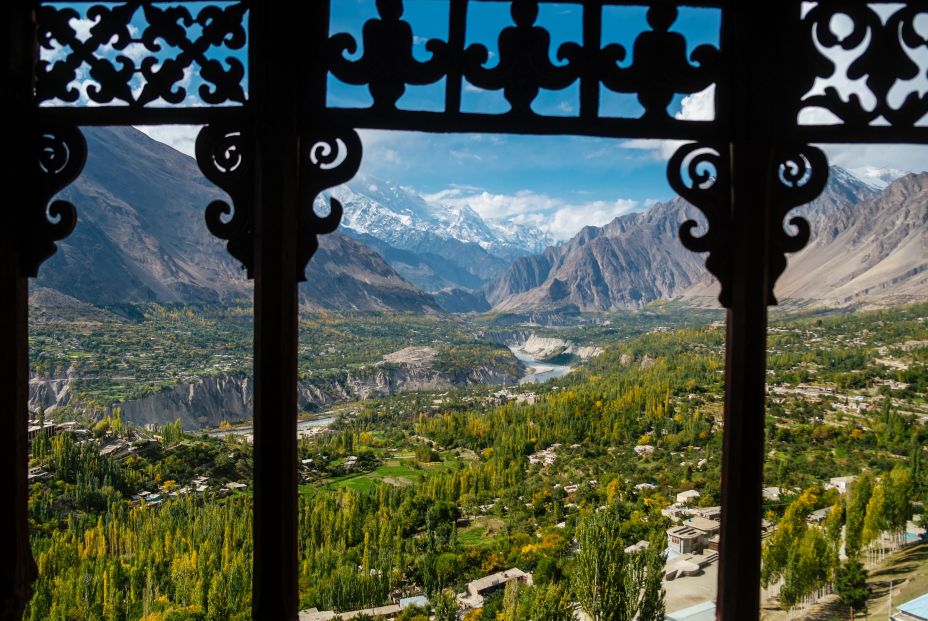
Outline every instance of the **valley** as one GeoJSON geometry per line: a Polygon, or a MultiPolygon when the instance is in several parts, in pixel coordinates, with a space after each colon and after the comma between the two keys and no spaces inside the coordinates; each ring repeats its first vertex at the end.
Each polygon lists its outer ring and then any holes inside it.
{"type": "MultiPolygon", "coordinates": [[[[686,557],[705,566],[674,578],[662,553],[679,524],[718,510],[724,333],[719,313],[660,304],[637,312],[578,315],[541,325],[511,316],[431,317],[373,314],[303,317],[301,345],[318,354],[300,361],[304,380],[327,376],[334,368],[427,363],[453,375],[457,364],[517,364],[506,342],[526,359],[506,385],[463,383],[357,396],[303,413],[299,427],[301,607],[309,620],[362,609],[390,610],[402,598],[421,596],[433,613],[449,605],[469,619],[570,618],[585,589],[575,542],[597,520],[608,519],[624,547],[650,542],[668,613],[712,599],[712,554],[686,557]],[[533,577],[530,585],[518,584],[474,600],[467,588],[484,577],[517,570],[533,577]],[[548,364],[573,371],[545,382],[518,383],[528,367],[548,364]]],[[[152,390],[166,377],[189,380],[225,359],[196,343],[226,331],[215,350],[247,354],[248,314],[242,307],[77,308],[66,312],[36,305],[34,367],[95,369],[93,380],[74,380],[74,391],[93,406],[66,405],[39,412],[31,459],[33,541],[41,576],[26,619],[245,619],[249,616],[251,458],[248,423],[225,418],[208,432],[173,421],[136,425],[119,402],[126,377],[149,378],[152,390]],[[169,325],[182,332],[189,349],[150,362],[153,335],[172,335],[169,325]],[[52,342],[67,326],[76,341],[52,342]],[[236,331],[227,327],[234,316],[244,318],[236,331]]],[[[928,488],[921,450],[928,438],[928,307],[922,304],[875,311],[776,313],[770,329],[765,510],[770,529],[765,550],[770,607],[792,607],[831,579],[841,560],[830,553],[820,555],[814,580],[797,582],[794,565],[809,559],[780,555],[779,548],[800,549],[797,538],[820,537],[830,551],[828,522],[819,528],[813,516],[829,513],[855,534],[857,510],[878,519],[851,480],[862,477],[887,498],[905,497],[901,512],[879,514],[886,531],[860,530],[860,557],[877,568],[883,552],[899,544],[898,532],[921,533],[913,510],[928,488]]],[[[422,610],[390,613],[408,621],[422,610]]]]}
{"type": "MultiPolygon", "coordinates": [[[[655,616],[713,605],[720,507],[725,317],[700,257],[679,245],[679,225],[702,215],[676,197],[556,240],[538,226],[499,219],[389,181],[362,175],[330,192],[346,207],[341,231],[324,237],[300,287],[298,386],[299,568],[301,621],[383,617],[406,621],[574,620],[606,598],[642,594],[655,616]],[[630,589],[607,588],[638,579],[630,589]]],[[[203,223],[202,209],[222,194],[203,180],[193,161],[133,129],[87,128],[91,156],[82,177],[63,193],[79,207],[79,226],[43,268],[30,294],[30,525],[40,578],[25,617],[32,620],[203,621],[248,619],[251,594],[252,400],[253,284],[203,223]]],[[[797,210],[813,227],[813,243],[790,258],[768,334],[762,595],[766,606],[796,618],[850,570],[878,572],[886,555],[924,535],[925,444],[928,440],[928,279],[926,275],[928,173],[891,175],[878,188],[834,167],[827,189],[816,201],[797,210]]]]}

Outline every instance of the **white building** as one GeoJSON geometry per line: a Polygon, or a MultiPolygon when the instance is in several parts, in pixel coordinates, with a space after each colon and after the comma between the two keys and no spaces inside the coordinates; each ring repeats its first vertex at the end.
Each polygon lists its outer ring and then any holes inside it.
{"type": "Polygon", "coordinates": [[[684,503],[692,502],[696,500],[700,497],[700,493],[695,490],[688,490],[681,492],[676,495],[676,503],[684,503]]]}
{"type": "Polygon", "coordinates": [[[511,582],[519,582],[526,585],[533,585],[532,574],[524,572],[516,567],[505,571],[495,573],[473,581],[467,584],[467,592],[458,595],[457,599],[460,606],[466,609],[473,609],[482,607],[487,596],[502,590],[511,582]]]}

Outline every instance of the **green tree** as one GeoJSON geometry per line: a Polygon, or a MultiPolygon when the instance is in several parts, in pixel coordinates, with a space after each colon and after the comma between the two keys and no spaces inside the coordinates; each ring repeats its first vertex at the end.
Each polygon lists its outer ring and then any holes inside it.
{"type": "Polygon", "coordinates": [[[550,583],[540,586],[535,586],[527,590],[528,600],[528,613],[525,617],[533,621],[571,621],[573,617],[573,611],[568,591],[560,583],[550,583]]]}
{"type": "Polygon", "coordinates": [[[845,546],[847,556],[852,558],[858,556],[862,543],[862,535],[867,506],[872,492],[873,482],[869,473],[863,473],[852,486],[850,498],[847,506],[846,523],[845,546]]]}
{"type": "Polygon", "coordinates": [[[842,533],[845,522],[845,515],[846,511],[845,507],[844,500],[839,496],[831,508],[825,521],[824,526],[833,550],[835,560],[837,561],[842,539],[842,533]]]}
{"type": "Polygon", "coordinates": [[[884,511],[887,528],[895,533],[898,540],[904,532],[906,524],[913,514],[912,501],[914,497],[915,489],[914,478],[911,471],[907,468],[897,465],[888,475],[884,483],[885,492],[884,503],[884,511]]]}
{"type": "Polygon", "coordinates": [[[631,554],[624,553],[625,544],[620,535],[622,521],[614,505],[604,511],[587,514],[577,529],[578,550],[574,574],[573,588],[575,596],[586,613],[595,621],[662,621],[664,617],[664,593],[661,583],[664,565],[663,544],[657,537],[645,551],[631,554]]]}
{"type": "Polygon", "coordinates": [[[808,529],[808,525],[806,519],[818,502],[818,488],[813,487],[803,491],[787,508],[783,516],[777,524],[776,529],[772,535],[764,544],[762,551],[762,564],[761,583],[765,588],[771,583],[775,582],[784,575],[791,562],[792,554],[808,529]]]}
{"type": "Polygon", "coordinates": [[[454,594],[452,591],[446,589],[435,595],[433,602],[433,606],[435,621],[456,621],[456,617],[457,609],[454,594]]]}
{"type": "Polygon", "coordinates": [[[880,538],[881,534],[886,528],[885,505],[885,496],[884,489],[882,484],[877,484],[874,487],[867,505],[861,536],[861,545],[867,545],[880,538]]]}
{"type": "Polygon", "coordinates": [[[788,564],[784,573],[784,583],[780,593],[780,600],[784,607],[788,608],[797,603],[805,596],[826,585],[831,580],[835,554],[824,530],[818,527],[810,527],[804,531],[797,544],[790,551],[788,564]]]}
{"type": "Polygon", "coordinates": [[[835,581],[835,587],[841,603],[849,607],[852,615],[855,611],[866,613],[867,609],[867,603],[871,594],[870,588],[866,581],[867,573],[859,561],[853,560],[848,560],[838,568],[835,581]]]}

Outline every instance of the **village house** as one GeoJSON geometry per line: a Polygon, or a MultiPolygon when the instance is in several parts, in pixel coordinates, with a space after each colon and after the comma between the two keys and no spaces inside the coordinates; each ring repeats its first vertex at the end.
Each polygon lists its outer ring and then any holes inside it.
{"type": "Polygon", "coordinates": [[[623,551],[627,554],[633,554],[642,552],[650,547],[650,542],[646,540],[641,540],[636,543],[626,547],[623,551]]]}
{"type": "Polygon", "coordinates": [[[556,451],[563,445],[556,443],[541,451],[536,452],[528,457],[530,464],[543,464],[547,466],[552,464],[557,460],[556,451]]]}
{"type": "Polygon", "coordinates": [[[851,485],[856,478],[856,476],[844,476],[840,477],[832,477],[825,486],[825,489],[837,489],[842,494],[848,493],[851,485]]]}
{"type": "Polygon", "coordinates": [[[467,584],[467,591],[458,595],[457,599],[459,606],[465,609],[473,609],[482,607],[486,597],[502,590],[511,582],[517,582],[527,585],[533,585],[532,574],[524,572],[516,567],[502,572],[497,572],[473,581],[467,584]]]}
{"type": "Polygon", "coordinates": [[[674,521],[680,520],[683,516],[688,515],[688,509],[681,503],[675,503],[665,508],[661,509],[661,514],[674,521]]]}
{"type": "Polygon", "coordinates": [[[819,509],[811,512],[807,518],[807,522],[815,524],[820,524],[825,521],[830,511],[830,506],[825,508],[819,509]]]}
{"type": "Polygon", "coordinates": [[[684,522],[684,526],[696,529],[704,534],[704,540],[708,542],[708,538],[712,537],[720,532],[720,522],[699,516],[694,516],[684,522]]]}
{"type": "Polygon", "coordinates": [[[712,520],[718,522],[721,520],[721,506],[712,506],[710,507],[700,507],[692,509],[688,512],[691,516],[700,517],[708,520],[712,520]]]}
{"type": "Polygon", "coordinates": [[[676,502],[684,504],[691,502],[695,502],[700,496],[699,492],[691,489],[681,492],[676,495],[676,502]]]}
{"type": "Polygon", "coordinates": [[[720,522],[699,516],[693,516],[681,525],[673,527],[667,530],[668,542],[668,549],[679,554],[697,554],[707,549],[718,550],[718,537],[720,530],[720,522]]]}
{"type": "Polygon", "coordinates": [[[702,550],[706,543],[703,532],[688,526],[676,526],[667,530],[668,544],[668,549],[679,554],[692,554],[697,553],[702,550]]]}
{"type": "Polygon", "coordinates": [[[315,608],[299,612],[299,621],[330,621],[336,617],[345,620],[353,619],[363,615],[367,617],[376,618],[382,617],[391,619],[402,610],[399,604],[389,605],[346,612],[338,613],[331,611],[320,611],[315,608]]]}
{"type": "Polygon", "coordinates": [[[684,609],[665,614],[665,621],[715,621],[716,617],[716,606],[714,602],[710,601],[706,601],[684,609]]]}

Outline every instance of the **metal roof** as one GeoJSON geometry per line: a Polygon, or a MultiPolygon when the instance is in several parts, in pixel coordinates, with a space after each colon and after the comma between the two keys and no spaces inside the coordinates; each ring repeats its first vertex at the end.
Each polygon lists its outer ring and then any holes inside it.
{"type": "Polygon", "coordinates": [[[898,606],[899,611],[920,619],[928,620],[928,594],[924,594],[924,595],[898,606]]]}
{"type": "Polygon", "coordinates": [[[711,601],[706,601],[681,610],[666,614],[666,621],[715,621],[716,604],[711,601]]]}

